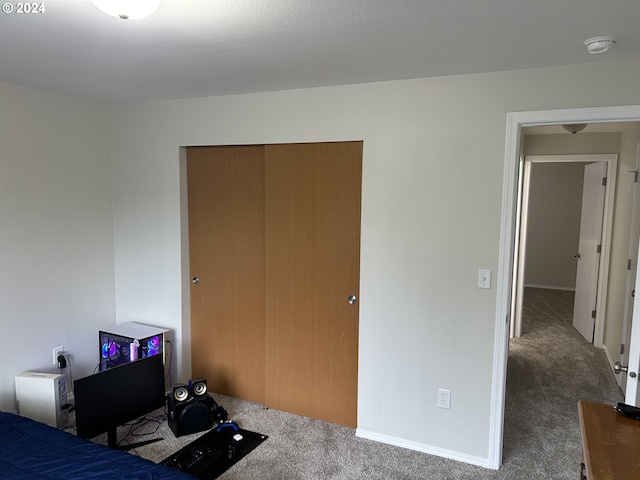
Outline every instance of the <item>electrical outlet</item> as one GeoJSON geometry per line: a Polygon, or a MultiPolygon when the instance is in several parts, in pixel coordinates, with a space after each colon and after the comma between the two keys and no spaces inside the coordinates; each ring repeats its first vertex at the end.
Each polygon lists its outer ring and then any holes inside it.
{"type": "Polygon", "coordinates": [[[438,390],[437,405],[438,408],[447,409],[451,409],[451,390],[439,388],[438,390]]]}
{"type": "Polygon", "coordinates": [[[56,366],[57,366],[58,362],[57,363],[57,358],[60,353],[64,352],[64,348],[63,346],[53,347],[53,365],[56,366]]]}

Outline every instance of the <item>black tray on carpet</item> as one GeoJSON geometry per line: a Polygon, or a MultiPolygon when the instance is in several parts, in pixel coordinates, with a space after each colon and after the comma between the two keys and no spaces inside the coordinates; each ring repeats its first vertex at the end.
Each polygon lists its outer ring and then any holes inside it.
{"type": "Polygon", "coordinates": [[[266,435],[241,429],[225,428],[211,430],[159,463],[192,475],[203,480],[212,480],[218,477],[268,438],[266,435]]]}

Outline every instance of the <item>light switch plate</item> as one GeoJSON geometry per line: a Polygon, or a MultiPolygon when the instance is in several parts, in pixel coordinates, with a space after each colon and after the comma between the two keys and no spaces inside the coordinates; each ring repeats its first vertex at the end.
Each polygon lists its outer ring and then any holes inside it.
{"type": "Polygon", "coordinates": [[[478,276],[478,288],[489,289],[491,288],[491,270],[489,269],[479,269],[478,276]]]}

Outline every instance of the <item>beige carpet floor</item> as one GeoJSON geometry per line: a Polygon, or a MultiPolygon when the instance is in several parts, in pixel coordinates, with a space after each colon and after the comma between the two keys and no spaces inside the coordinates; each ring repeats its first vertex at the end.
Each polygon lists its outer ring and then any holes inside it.
{"type": "MultiPolygon", "coordinates": [[[[578,478],[581,450],[577,403],[580,398],[614,404],[623,399],[603,352],[585,341],[571,326],[573,292],[536,289],[526,289],[522,337],[511,341],[508,365],[503,464],[499,472],[356,437],[355,430],[265,408],[261,405],[215,394],[216,399],[242,428],[266,434],[270,438],[219,478],[223,480],[258,479],[407,479],[533,479],[574,480],[578,478]]],[[[164,411],[158,411],[156,417],[121,429],[122,442],[134,442],[155,436],[163,436],[164,441],[136,449],[133,453],[158,462],[201,434],[175,438],[167,426],[164,411]]]]}

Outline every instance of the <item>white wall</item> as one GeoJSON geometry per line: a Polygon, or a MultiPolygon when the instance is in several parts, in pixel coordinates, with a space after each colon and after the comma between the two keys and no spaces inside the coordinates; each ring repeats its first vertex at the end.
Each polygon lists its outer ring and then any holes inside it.
{"type": "MultiPolygon", "coordinates": [[[[362,434],[475,463],[487,464],[496,303],[496,291],[477,289],[477,268],[497,268],[499,247],[506,113],[513,111],[640,103],[640,61],[621,61],[552,68],[197,99],[114,105],[111,110],[114,172],[114,209],[117,321],[147,320],[181,330],[187,297],[182,292],[190,277],[182,267],[180,146],[348,140],[364,140],[362,226],[358,428],[362,434]],[[435,408],[437,387],[452,389],[452,408],[448,411],[435,408]]],[[[179,368],[184,379],[189,376],[189,345],[185,334],[179,368]]]]}
{"type": "Polygon", "coordinates": [[[25,370],[52,371],[52,348],[61,345],[68,351],[74,378],[90,373],[99,360],[97,330],[101,325],[115,323],[113,257],[113,240],[110,162],[108,152],[108,114],[106,106],[40,90],[0,83],[0,302],[0,321],[2,344],[0,351],[0,409],[14,411],[14,376],[25,370]]]}
{"type": "Polygon", "coordinates": [[[571,290],[575,289],[577,262],[573,256],[578,250],[583,179],[585,163],[533,163],[531,168],[525,270],[525,286],[533,286],[571,290]]]}
{"type": "MultiPolygon", "coordinates": [[[[577,243],[579,235],[583,171],[583,164],[534,164],[532,169],[531,200],[529,218],[532,223],[528,234],[525,284],[574,289],[577,263],[573,257],[577,250],[577,243]]],[[[524,145],[524,155],[561,155],[584,154],[617,154],[620,149],[620,133],[592,133],[540,135],[526,135],[524,145]]]]}
{"type": "Polygon", "coordinates": [[[621,134],[616,132],[587,133],[583,132],[575,134],[527,135],[524,147],[524,151],[526,155],[561,155],[584,154],[605,154],[618,153],[620,149],[620,142],[621,134]]]}

